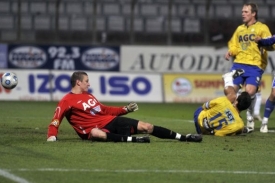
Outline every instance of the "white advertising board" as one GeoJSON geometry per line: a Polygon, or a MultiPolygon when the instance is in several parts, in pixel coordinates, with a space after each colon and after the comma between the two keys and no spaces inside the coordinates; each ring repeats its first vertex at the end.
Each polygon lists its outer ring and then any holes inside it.
{"type": "MultiPolygon", "coordinates": [[[[121,46],[121,62],[120,69],[122,72],[153,73],[212,73],[224,73],[230,70],[232,64],[232,60],[229,61],[225,60],[224,56],[227,51],[227,47],[216,48],[214,47],[207,47],[199,46],[195,47],[177,46],[178,47],[172,46],[121,46]]],[[[275,69],[275,51],[273,52],[269,52],[268,65],[266,69],[266,73],[271,73],[271,71],[275,69]]]]}
{"type": "MultiPolygon", "coordinates": [[[[127,102],[131,101],[142,102],[163,102],[162,94],[161,75],[157,74],[143,74],[143,75],[128,73],[100,72],[87,72],[91,86],[89,91],[97,97],[101,101],[118,101],[127,102]]],[[[70,92],[71,87],[70,84],[70,77],[73,72],[71,71],[36,70],[0,70],[0,76],[5,72],[10,71],[16,73],[19,81],[17,87],[12,90],[4,90],[2,86],[0,88],[0,100],[43,100],[47,101],[51,100],[56,101],[60,100],[66,93],[70,92]]]]}

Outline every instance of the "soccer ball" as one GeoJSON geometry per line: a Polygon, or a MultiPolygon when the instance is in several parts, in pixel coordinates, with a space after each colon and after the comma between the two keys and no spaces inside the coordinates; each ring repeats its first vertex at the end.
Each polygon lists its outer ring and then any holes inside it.
{"type": "Polygon", "coordinates": [[[16,87],[18,83],[18,79],[15,73],[9,72],[7,72],[3,74],[1,78],[1,82],[2,86],[6,89],[12,89],[16,87]]]}

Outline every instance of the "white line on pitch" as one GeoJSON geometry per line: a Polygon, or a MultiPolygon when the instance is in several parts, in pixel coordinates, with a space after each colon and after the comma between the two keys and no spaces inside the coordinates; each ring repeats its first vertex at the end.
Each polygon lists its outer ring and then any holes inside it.
{"type": "Polygon", "coordinates": [[[199,170],[159,170],[139,169],[135,169],[117,170],[97,169],[71,169],[53,168],[42,168],[38,169],[14,169],[12,170],[21,171],[38,171],[47,172],[45,171],[54,172],[99,172],[106,172],[125,173],[202,173],[221,174],[247,174],[266,175],[275,175],[275,172],[268,172],[248,171],[234,171],[214,170],[205,171],[199,170]]]}
{"type": "Polygon", "coordinates": [[[22,178],[8,172],[2,169],[0,169],[0,176],[2,176],[10,180],[14,181],[18,183],[31,183],[26,180],[22,178]]]}

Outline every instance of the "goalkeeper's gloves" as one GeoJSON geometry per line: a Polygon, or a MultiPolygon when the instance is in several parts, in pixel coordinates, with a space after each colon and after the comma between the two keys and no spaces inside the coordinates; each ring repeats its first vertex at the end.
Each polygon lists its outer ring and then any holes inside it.
{"type": "Polygon", "coordinates": [[[49,142],[53,142],[57,140],[58,139],[54,136],[51,136],[47,138],[48,143],[49,142]]]}
{"type": "Polygon", "coordinates": [[[130,102],[129,104],[125,106],[127,110],[127,112],[133,112],[138,110],[138,106],[137,103],[133,102],[130,102]]]}

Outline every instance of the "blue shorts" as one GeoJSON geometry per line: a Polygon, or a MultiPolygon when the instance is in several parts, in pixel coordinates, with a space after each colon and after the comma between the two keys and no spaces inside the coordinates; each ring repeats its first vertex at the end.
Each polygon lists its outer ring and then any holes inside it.
{"type": "Polygon", "coordinates": [[[194,112],[194,121],[196,130],[198,134],[202,134],[201,130],[199,126],[198,119],[198,117],[200,113],[203,109],[204,108],[200,107],[194,112]]]}
{"type": "Polygon", "coordinates": [[[250,84],[256,86],[257,88],[260,84],[261,79],[264,72],[265,71],[256,66],[250,65],[245,64],[233,63],[231,70],[242,69],[246,72],[245,73],[239,77],[235,78],[233,82],[235,85],[239,85],[250,84]]]}

